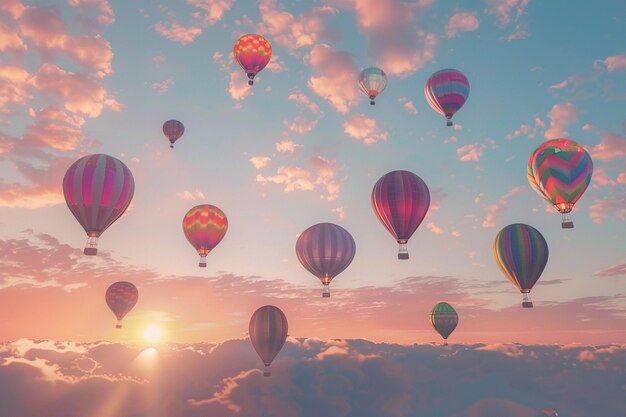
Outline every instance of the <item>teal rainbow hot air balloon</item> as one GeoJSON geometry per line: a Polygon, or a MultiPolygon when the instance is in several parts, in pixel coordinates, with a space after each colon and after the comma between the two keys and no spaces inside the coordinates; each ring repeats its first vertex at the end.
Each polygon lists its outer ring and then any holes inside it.
{"type": "Polygon", "coordinates": [[[523,294],[522,307],[527,308],[532,308],[533,304],[530,298],[529,293],[541,275],[546,265],[549,253],[547,243],[539,231],[533,227],[525,224],[516,223],[504,227],[496,236],[493,246],[493,255],[496,263],[503,273],[523,294]]]}
{"type": "Polygon", "coordinates": [[[450,335],[456,328],[459,320],[458,315],[454,308],[448,302],[438,302],[433,308],[430,314],[430,320],[435,330],[441,335],[444,340],[444,346],[448,346],[447,340],[450,335]]]}
{"type": "Polygon", "coordinates": [[[528,160],[527,175],[531,187],[545,199],[555,206],[562,215],[562,228],[570,229],[574,227],[570,215],[575,203],[579,200],[587,188],[591,180],[593,169],[593,163],[589,154],[581,145],[569,139],[555,139],[543,143],[533,153],[528,160]]]}

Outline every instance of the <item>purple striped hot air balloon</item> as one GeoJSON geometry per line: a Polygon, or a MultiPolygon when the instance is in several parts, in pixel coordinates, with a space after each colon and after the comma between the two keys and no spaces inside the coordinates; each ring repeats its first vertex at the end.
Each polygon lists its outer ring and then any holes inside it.
{"type": "Polygon", "coordinates": [[[518,288],[523,295],[522,307],[527,308],[532,308],[533,304],[530,298],[529,293],[541,275],[547,263],[549,252],[547,243],[539,231],[531,226],[517,223],[506,226],[496,235],[493,246],[493,255],[496,263],[505,276],[518,288]]]}
{"type": "Polygon", "coordinates": [[[388,173],[381,177],[374,186],[371,197],[372,208],[379,220],[396,240],[399,245],[398,259],[409,259],[407,247],[408,241],[421,223],[428,211],[430,203],[430,195],[428,187],[423,180],[412,172],[401,170],[397,170],[388,173]]]}
{"type": "Polygon", "coordinates": [[[126,315],[136,304],[138,300],[138,291],[135,285],[129,282],[123,281],[119,281],[110,285],[106,291],[105,298],[107,304],[118,320],[116,327],[121,329],[122,325],[121,321],[126,315]]]}
{"type": "Polygon", "coordinates": [[[97,240],[100,235],[123,214],[130,204],[134,193],[134,179],[128,167],[119,160],[111,156],[102,154],[96,154],[82,157],[71,165],[64,176],[63,183],[64,196],[69,209],[87,233],[88,239],[84,252],[87,255],[97,255],[97,240]]]}
{"type": "Polygon", "coordinates": [[[469,96],[470,86],[469,82],[465,75],[456,69],[444,69],[434,73],[427,81],[424,88],[425,95],[428,103],[434,110],[446,117],[447,121],[447,126],[453,126],[451,119],[456,112],[463,106],[469,96]]]}
{"type": "Polygon", "coordinates": [[[556,208],[562,215],[562,228],[574,228],[570,215],[575,203],[580,199],[590,183],[593,171],[593,163],[589,154],[581,145],[569,139],[553,139],[545,142],[534,151],[529,160],[529,182],[533,188],[556,208]],[[532,173],[536,189],[530,177],[532,173]]]}
{"type": "Polygon", "coordinates": [[[177,120],[167,120],[163,125],[162,129],[164,134],[170,142],[170,148],[174,148],[174,143],[183,135],[185,130],[183,123],[177,120]]]}
{"type": "Polygon", "coordinates": [[[322,297],[330,297],[329,285],[332,280],[349,266],[355,256],[356,248],[355,242],[349,232],[340,226],[330,223],[320,223],[307,228],[298,238],[296,244],[296,254],[301,264],[311,273],[320,279],[323,285],[322,297]]]}
{"type": "Polygon", "coordinates": [[[286,340],[288,333],[288,324],[287,319],[283,312],[277,307],[270,305],[265,305],[256,310],[249,322],[249,336],[254,348],[265,365],[264,376],[270,376],[270,365],[282,348],[286,340]]]}

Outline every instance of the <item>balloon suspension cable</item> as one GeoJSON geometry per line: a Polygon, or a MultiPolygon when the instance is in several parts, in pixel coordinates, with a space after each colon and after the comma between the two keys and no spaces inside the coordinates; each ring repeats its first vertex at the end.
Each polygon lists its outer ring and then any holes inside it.
{"type": "Polygon", "coordinates": [[[448,344],[447,339],[444,339],[443,346],[448,346],[448,344]]]}
{"type": "Polygon", "coordinates": [[[248,84],[248,85],[252,86],[254,83],[253,78],[254,80],[255,74],[253,73],[248,73],[247,75],[249,79],[248,84]]]}
{"type": "Polygon", "coordinates": [[[268,364],[263,364],[265,365],[264,370],[263,376],[266,377],[267,377],[271,376],[270,365],[268,364]]]}
{"type": "Polygon", "coordinates": [[[530,296],[529,292],[523,292],[523,296],[522,307],[525,308],[533,308],[533,304],[531,299],[530,296]]]}
{"type": "Polygon", "coordinates": [[[118,320],[116,325],[115,328],[118,329],[122,328],[122,324],[121,320],[118,320]]]}
{"type": "Polygon", "coordinates": [[[407,242],[405,241],[399,241],[399,246],[398,259],[403,260],[408,260],[409,256],[407,246],[407,242]]]}
{"type": "Polygon", "coordinates": [[[84,249],[84,254],[87,255],[96,255],[97,253],[97,239],[99,239],[95,236],[88,236],[88,239],[86,245],[84,249]]]}
{"type": "Polygon", "coordinates": [[[329,283],[324,283],[323,286],[323,290],[322,297],[323,297],[327,298],[330,297],[330,290],[329,283]]]}
{"type": "Polygon", "coordinates": [[[172,148],[173,150],[174,146],[173,143],[172,145],[171,143],[170,148],[172,148]]]}
{"type": "Polygon", "coordinates": [[[562,228],[565,229],[570,229],[574,228],[574,225],[571,217],[571,213],[569,211],[567,212],[562,212],[562,228]]]}
{"type": "Polygon", "coordinates": [[[369,96],[370,100],[370,105],[375,105],[375,96],[373,95],[371,95],[369,96]]]}
{"type": "Polygon", "coordinates": [[[207,267],[206,255],[200,255],[199,266],[200,267],[207,267]]]}
{"type": "Polygon", "coordinates": [[[450,120],[449,120],[446,122],[446,126],[450,127],[453,126],[453,122],[450,120]]]}

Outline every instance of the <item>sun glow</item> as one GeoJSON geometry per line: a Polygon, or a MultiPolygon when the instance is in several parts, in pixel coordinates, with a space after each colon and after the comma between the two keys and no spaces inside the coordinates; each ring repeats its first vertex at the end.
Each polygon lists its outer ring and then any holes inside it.
{"type": "Polygon", "coordinates": [[[162,331],[161,327],[155,324],[150,324],[144,331],[143,335],[145,340],[151,343],[155,343],[160,341],[163,335],[163,331],[162,331]]]}

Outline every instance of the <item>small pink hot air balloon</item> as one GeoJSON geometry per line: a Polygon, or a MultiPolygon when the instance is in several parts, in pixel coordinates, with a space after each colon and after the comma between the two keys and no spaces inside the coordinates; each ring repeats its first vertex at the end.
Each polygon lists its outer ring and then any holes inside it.
{"type": "Polygon", "coordinates": [[[371,201],[372,207],[376,216],[398,243],[399,247],[398,259],[404,260],[409,259],[407,247],[408,241],[421,223],[428,211],[430,203],[430,195],[428,187],[423,180],[412,172],[400,170],[387,173],[379,179],[372,190],[371,201]]]}
{"type": "Polygon", "coordinates": [[[254,78],[270,61],[272,54],[272,47],[268,40],[262,36],[255,34],[247,34],[240,37],[236,42],[233,48],[234,59],[246,73],[249,79],[248,83],[251,87],[254,82],[254,78]]]}
{"type": "Polygon", "coordinates": [[[282,348],[286,340],[288,333],[288,324],[287,319],[283,312],[277,307],[270,305],[265,305],[256,310],[249,322],[249,336],[254,348],[265,365],[264,376],[270,376],[270,365],[282,348]]]}
{"type": "Polygon", "coordinates": [[[305,230],[298,238],[296,245],[296,253],[300,262],[310,273],[319,278],[323,285],[322,297],[330,297],[330,292],[329,285],[332,280],[349,266],[355,256],[356,248],[355,242],[349,232],[340,226],[330,223],[321,223],[312,226],[305,230]]]}
{"type": "Polygon", "coordinates": [[[109,286],[106,292],[105,299],[107,304],[118,320],[116,327],[121,329],[122,325],[121,321],[125,316],[136,304],[138,300],[138,290],[132,283],[124,281],[118,281],[109,286]]]}
{"type": "Polygon", "coordinates": [[[174,148],[174,143],[183,135],[185,130],[184,126],[180,121],[176,120],[169,120],[164,123],[162,128],[163,132],[166,137],[170,142],[170,148],[174,148]]]}
{"type": "Polygon", "coordinates": [[[199,267],[207,267],[206,257],[220,242],[226,234],[228,227],[228,221],[226,216],[222,210],[217,207],[206,204],[202,204],[194,207],[187,212],[183,220],[182,225],[184,233],[187,239],[196,250],[200,256],[199,267]]]}
{"type": "Polygon", "coordinates": [[[444,69],[433,73],[424,86],[424,90],[427,101],[432,108],[437,112],[446,117],[447,121],[446,126],[452,126],[453,124],[451,120],[453,116],[464,104],[469,96],[470,86],[468,79],[464,74],[455,69],[444,69]]]}
{"type": "Polygon", "coordinates": [[[69,209],[87,233],[88,239],[84,252],[87,255],[97,255],[97,240],[100,235],[123,214],[130,204],[134,193],[134,179],[128,167],[119,160],[111,156],[102,154],[95,154],[86,156],[73,163],[66,172],[63,181],[64,196],[69,209]]]}

